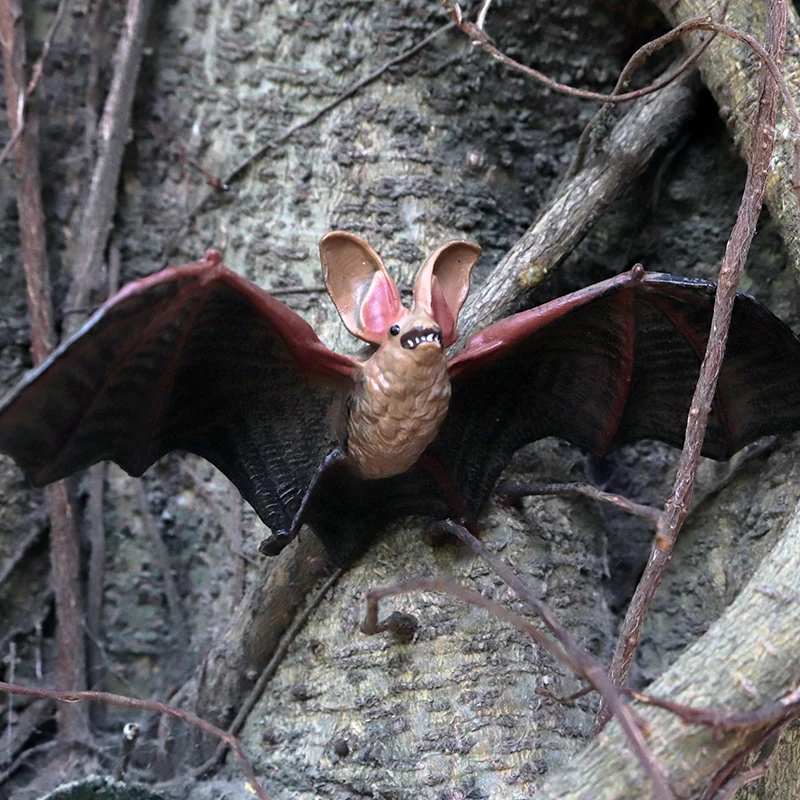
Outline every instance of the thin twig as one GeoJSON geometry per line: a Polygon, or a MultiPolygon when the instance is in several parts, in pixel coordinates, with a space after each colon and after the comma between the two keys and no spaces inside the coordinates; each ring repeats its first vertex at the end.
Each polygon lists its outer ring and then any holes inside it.
{"type": "MultiPolygon", "coordinates": [[[[720,273],[708,343],[690,408],[684,444],[674,484],[657,527],[656,538],[643,574],[632,599],[621,628],[610,672],[615,683],[623,684],[637,646],[644,618],[669,561],[676,539],[688,512],[707,423],[715,393],[740,276],[755,232],[762,203],[774,140],[779,91],[778,84],[766,74],[751,137],[746,181],[736,222],[729,238],[720,273]]],[[[786,35],[787,13],[783,0],[771,0],[767,29],[768,49],[772,56],[769,62],[780,64],[786,35]]],[[[610,716],[608,709],[601,704],[594,730],[600,730],[610,716]]]]}
{"type": "Polygon", "coordinates": [[[539,615],[578,673],[597,689],[614,714],[629,741],[638,761],[652,783],[655,797],[674,800],[674,796],[665,779],[661,767],[656,763],[647,746],[642,732],[636,722],[635,716],[624,701],[618,689],[608,676],[602,664],[577,644],[570,634],[553,614],[549,607],[529,589],[505,563],[493,556],[485,545],[461,525],[448,521],[441,524],[443,529],[460,539],[491,567],[508,586],[539,615]]]}
{"type": "Polygon", "coordinates": [[[439,592],[455,597],[473,605],[484,609],[528,636],[536,643],[560,661],[579,673],[580,667],[553,637],[539,629],[519,615],[511,611],[499,602],[446,578],[420,578],[410,579],[384,587],[370,589],[366,596],[367,610],[360,629],[366,636],[382,632],[386,628],[378,621],[380,601],[394,596],[416,592],[439,592]]]}
{"type": "Polygon", "coordinates": [[[141,700],[107,692],[89,691],[74,692],[53,690],[22,686],[0,681],[0,692],[18,695],[50,699],[67,703],[94,702],[105,703],[113,706],[170,715],[187,723],[210,735],[221,739],[231,748],[245,775],[249,786],[260,800],[270,800],[270,797],[260,784],[253,768],[236,737],[189,712],[155,701],[141,700]]]}
{"type": "MultiPolygon", "coordinates": [[[[230,736],[235,736],[239,731],[262,694],[267,684],[288,652],[290,646],[304,626],[313,612],[320,604],[331,587],[339,580],[345,570],[337,569],[325,582],[310,602],[306,609],[295,619],[282,638],[272,657],[263,670],[256,683],[243,701],[236,716],[227,729],[230,736]]],[[[212,756],[207,759],[204,763],[194,770],[195,777],[201,777],[215,767],[222,760],[228,745],[222,741],[212,756]]]]}
{"type": "Polygon", "coordinates": [[[105,553],[105,529],[103,517],[104,489],[106,470],[105,461],[91,467],[89,471],[89,495],[86,514],[89,528],[90,554],[88,570],[86,597],[86,622],[89,639],[88,655],[89,685],[91,688],[101,682],[101,673],[103,660],[100,645],[102,638],[102,623],[105,553]]]}
{"type": "Polygon", "coordinates": [[[476,19],[476,24],[479,29],[483,30],[485,26],[485,23],[492,0],[485,0],[482,4],[476,19]]]}
{"type": "Polygon", "coordinates": [[[172,572],[171,561],[167,548],[160,533],[159,527],[153,518],[150,509],[142,479],[135,477],[134,482],[136,495],[144,528],[154,547],[156,557],[162,572],[164,584],[164,591],[169,612],[171,632],[174,640],[180,649],[185,649],[188,644],[188,631],[176,583],[172,572]]]}
{"type": "Polygon", "coordinates": [[[21,125],[16,127],[13,133],[0,152],[0,166],[4,163],[8,155],[12,150],[16,144],[18,138],[21,134],[24,126],[21,125]]]}
{"type": "MultiPolygon", "coordinates": [[[[106,534],[103,515],[105,482],[107,466],[104,461],[91,467],[89,471],[89,499],[87,513],[91,548],[87,581],[87,626],[89,637],[88,657],[89,661],[89,684],[92,688],[102,682],[102,674],[105,662],[101,647],[103,637],[102,626],[104,591],[104,575],[106,534]]],[[[120,264],[119,247],[112,235],[108,250],[108,272],[107,297],[113,296],[119,288],[120,264]]],[[[90,711],[96,725],[101,725],[105,706],[90,706],[90,711]]],[[[102,6],[102,2],[98,2],[95,12],[102,6]]]]}
{"type": "MultiPolygon", "coordinates": [[[[299,131],[314,124],[345,101],[379,78],[389,69],[406,61],[441,35],[455,27],[455,23],[448,23],[427,36],[415,45],[389,60],[363,78],[354,82],[331,101],[310,115],[293,124],[276,137],[266,142],[240,161],[221,181],[222,185],[229,186],[254,162],[259,159],[268,151],[284,143],[299,131]]],[[[216,196],[217,192],[211,191],[205,193],[188,212],[164,247],[165,258],[169,256],[174,248],[183,229],[202,209],[211,197],[216,196]]]]}
{"type": "Polygon", "coordinates": [[[43,72],[44,63],[50,50],[53,40],[70,0],[61,0],[50,28],[45,37],[40,57],[34,65],[31,78],[24,93],[19,96],[17,103],[17,117],[18,123],[13,131],[11,136],[0,153],[0,165],[2,165],[24,129],[25,123],[25,108],[29,99],[35,90],[43,72]]]}
{"type": "MultiPolygon", "coordinates": [[[[687,30],[692,30],[696,20],[690,19],[663,35],[641,46],[630,58],[621,72],[611,93],[612,96],[618,96],[627,87],[634,72],[649,57],[674,41],[682,37],[687,30]]],[[[577,144],[575,153],[565,175],[565,179],[573,177],[581,168],[595,131],[611,113],[615,104],[607,103],[601,106],[583,130],[577,144]]],[[[679,64],[653,83],[650,88],[655,91],[667,85],[693,66],[715,38],[718,32],[714,31],[679,64]]],[[[731,0],[726,0],[720,13],[719,22],[724,21],[731,0]]]]}
{"type": "Polygon", "coordinates": [[[679,717],[686,723],[711,727],[724,731],[738,730],[750,728],[755,729],[789,720],[800,715],[800,686],[777,701],[749,711],[739,712],[731,712],[726,710],[700,709],[675,702],[665,698],[656,697],[635,690],[624,688],[623,692],[640,702],[667,710],[679,717]]]}
{"type": "Polygon", "coordinates": [[[632,515],[657,523],[662,513],[660,509],[638,503],[620,495],[602,491],[587,483],[548,483],[530,482],[526,483],[502,482],[495,488],[495,494],[499,496],[501,501],[507,499],[513,502],[527,496],[536,495],[562,495],[579,494],[596,501],[612,505],[632,515]]]}
{"type": "MultiPolygon", "coordinates": [[[[8,115],[14,143],[14,166],[17,182],[17,205],[31,326],[31,351],[34,363],[38,365],[45,359],[55,344],[55,339],[39,162],[38,114],[32,104],[27,110],[27,117],[23,120],[26,80],[26,51],[25,28],[21,6],[12,0],[0,0],[0,38],[2,45],[7,107],[18,109],[18,115],[8,115]]],[[[69,689],[83,689],[86,679],[85,649],[82,622],[83,613],[79,571],[80,555],[79,535],[65,483],[61,480],[45,488],[45,497],[50,523],[51,565],[57,620],[58,683],[69,689]]],[[[85,708],[64,708],[59,724],[59,736],[73,739],[84,736],[89,726],[85,708]]]]}
{"type": "Polygon", "coordinates": [[[98,110],[99,106],[99,80],[100,76],[103,38],[105,29],[104,18],[106,10],[107,0],[95,0],[89,24],[89,62],[84,104],[85,108],[85,122],[84,143],[87,166],[94,162],[94,148],[97,131],[98,110]]]}
{"type": "Polygon", "coordinates": [[[56,13],[49,29],[44,39],[40,56],[35,63],[31,71],[31,77],[26,89],[26,99],[27,101],[35,90],[43,73],[43,67],[51,48],[53,40],[63,18],[65,12],[71,0],[60,0],[56,13]]]}
{"type": "MultiPolygon", "coordinates": [[[[140,67],[147,25],[153,0],[128,0],[122,34],[119,40],[114,60],[115,65],[113,77],[98,130],[98,155],[87,200],[84,208],[73,261],[73,277],[66,297],[65,306],[74,308],[85,306],[94,279],[101,273],[104,255],[116,203],[116,194],[123,154],[128,138],[133,100],[140,67]]],[[[73,315],[65,322],[68,334],[78,329],[82,321],[78,315],[73,315]]]]}
{"type": "MultiPolygon", "coordinates": [[[[733,800],[741,788],[763,777],[769,770],[782,734],[788,722],[768,732],[758,747],[758,756],[755,762],[746,769],[728,778],[726,782],[716,791],[708,792],[706,796],[715,800],[733,800]]],[[[755,751],[751,751],[744,756],[748,756],[755,751]]]]}
{"type": "Polygon", "coordinates": [[[119,245],[116,238],[112,232],[109,242],[108,249],[107,298],[113,297],[119,289],[121,269],[121,258],[119,245]]]}

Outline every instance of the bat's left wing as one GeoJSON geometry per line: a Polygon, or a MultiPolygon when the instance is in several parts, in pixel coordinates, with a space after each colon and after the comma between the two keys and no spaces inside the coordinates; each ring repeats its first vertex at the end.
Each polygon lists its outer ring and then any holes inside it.
{"type": "MultiPolygon", "coordinates": [[[[707,343],[716,288],[714,283],[645,272],[639,265],[629,272],[503,320],[473,336],[449,364],[453,390],[450,413],[429,451],[444,466],[470,513],[476,514],[516,449],[546,436],[558,436],[601,456],[618,446],[642,439],[656,439],[681,448],[684,437],[687,415],[707,343]]],[[[737,295],[730,334],[702,454],[722,460],[760,436],[800,430],[800,342],[791,330],[752,297],[737,295]]]]}
{"type": "Polygon", "coordinates": [[[35,485],[44,485],[106,458],[137,476],[168,451],[179,449],[202,455],[226,473],[276,535],[290,533],[325,461],[344,446],[345,399],[353,387],[358,367],[351,359],[328,350],[305,321],[269,294],[224,267],[218,254],[211,250],[202,261],[160,272],[125,287],[0,403],[0,452],[11,454],[35,485]]]}

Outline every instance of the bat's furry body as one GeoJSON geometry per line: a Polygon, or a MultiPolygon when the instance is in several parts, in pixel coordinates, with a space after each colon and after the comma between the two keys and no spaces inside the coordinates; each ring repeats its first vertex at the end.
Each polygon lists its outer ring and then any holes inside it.
{"type": "MultiPolygon", "coordinates": [[[[413,467],[427,447],[435,438],[448,412],[451,389],[444,349],[440,341],[434,339],[420,344],[412,350],[406,350],[396,340],[379,349],[363,366],[363,376],[354,393],[348,420],[347,457],[362,477],[369,479],[386,478],[401,474],[413,467]]],[[[421,331],[430,330],[430,326],[419,326],[421,331]]]]}

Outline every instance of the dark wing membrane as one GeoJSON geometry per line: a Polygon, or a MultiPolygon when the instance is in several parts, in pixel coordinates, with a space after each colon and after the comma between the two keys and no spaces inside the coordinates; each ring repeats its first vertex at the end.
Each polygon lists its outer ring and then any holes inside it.
{"type": "MultiPolygon", "coordinates": [[[[558,436],[601,456],[618,446],[642,439],[657,439],[680,448],[683,444],[687,415],[707,343],[716,286],[712,283],[634,271],[504,320],[477,335],[451,363],[453,390],[450,413],[430,450],[451,475],[475,514],[515,451],[525,444],[547,436],[558,436]]],[[[800,429],[800,342],[790,329],[750,296],[737,295],[729,339],[703,449],[704,455],[723,460],[759,436],[800,429]]]]}
{"type": "Polygon", "coordinates": [[[28,375],[0,406],[0,450],[12,456],[36,485],[46,484],[104,459],[113,460],[131,474],[138,475],[164,454],[176,448],[203,455],[229,476],[267,524],[277,530],[288,529],[320,461],[341,442],[343,400],[352,383],[353,362],[326,349],[304,321],[272,297],[212,260],[164,271],[126,287],[42,365],[28,375]]]}
{"type": "Polygon", "coordinates": [[[362,479],[345,464],[338,464],[326,470],[324,477],[315,488],[302,517],[323,541],[327,551],[335,563],[346,566],[374,539],[376,532],[394,520],[414,514],[443,519],[452,513],[441,487],[432,473],[424,467],[418,465],[407,472],[390,478],[371,480],[362,479]]]}

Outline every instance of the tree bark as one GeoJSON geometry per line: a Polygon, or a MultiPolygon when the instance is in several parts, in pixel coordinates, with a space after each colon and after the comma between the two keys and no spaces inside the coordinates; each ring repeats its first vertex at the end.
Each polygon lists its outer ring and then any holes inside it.
{"type": "MultiPolygon", "coordinates": [[[[759,80],[762,70],[759,58],[746,43],[718,35],[716,41],[699,60],[699,67],[702,78],[718,105],[721,118],[725,121],[740,153],[745,154],[749,139],[749,126],[757,105],[759,80]]],[[[797,131],[792,132],[789,116],[783,107],[776,128],[776,140],[770,179],[766,188],[765,202],[780,231],[784,243],[796,268],[800,265],[800,227],[797,223],[800,207],[798,200],[798,187],[793,186],[795,158],[794,147],[797,131]]],[[[800,61],[798,57],[800,41],[800,19],[794,4],[787,2],[789,18],[783,72],[789,92],[797,104],[800,95],[800,61]]],[[[730,2],[725,19],[726,24],[752,36],[760,42],[764,41],[766,4],[741,0],[730,2]]],[[[673,26],[693,17],[707,15],[717,20],[725,4],[721,1],[689,0],[677,3],[666,0],[653,0],[653,4],[658,7],[673,26]]],[[[694,47],[699,40],[696,35],[686,38],[686,47],[694,47]]]]}
{"type": "MultiPolygon", "coordinates": [[[[800,565],[800,509],[798,505],[775,547],[727,611],[669,670],[646,689],[648,694],[698,708],[745,711],[767,705],[797,690],[797,676],[800,671],[800,605],[797,594],[800,565]]],[[[634,704],[650,734],[648,738],[653,753],[681,797],[693,797],[706,788],[728,762],[763,738],[765,725],[724,732],[683,722],[673,712],[634,704]]],[[[536,795],[551,800],[570,800],[588,796],[612,799],[648,797],[649,787],[614,722],[568,766],[541,785],[536,795]]]]}

